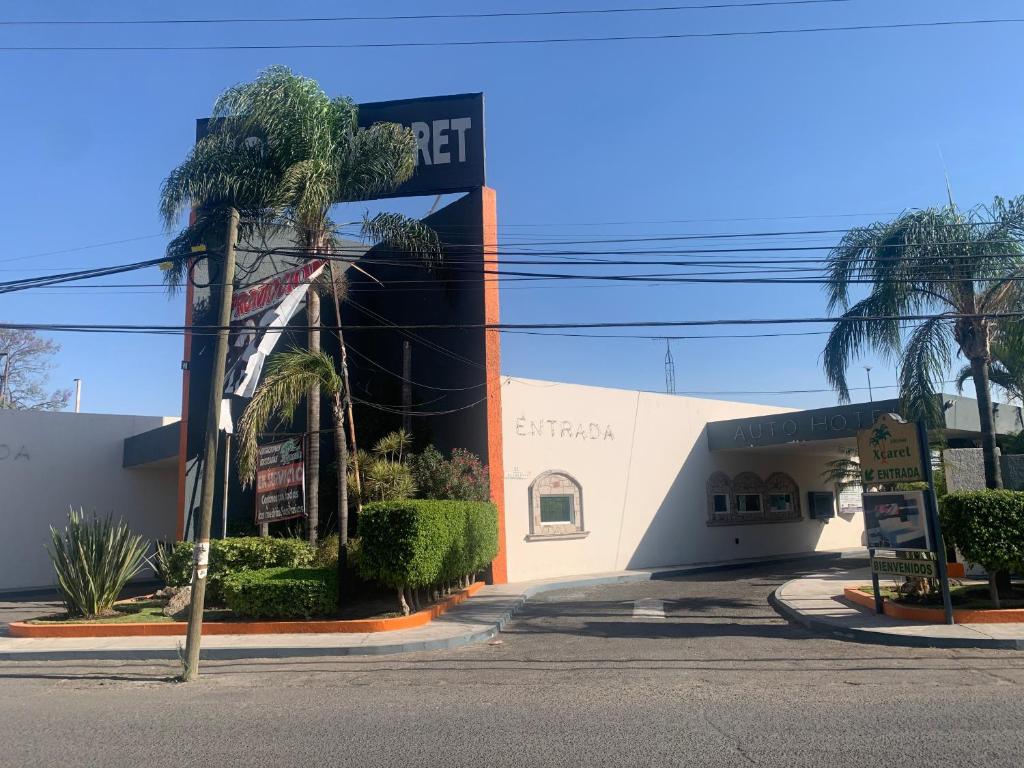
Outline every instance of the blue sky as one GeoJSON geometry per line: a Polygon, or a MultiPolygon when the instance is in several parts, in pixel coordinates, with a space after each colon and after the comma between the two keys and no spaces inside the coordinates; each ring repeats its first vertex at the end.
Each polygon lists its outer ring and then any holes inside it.
{"type": "MultiPolygon", "coordinates": [[[[327,92],[366,101],[474,91],[486,93],[488,179],[498,193],[502,243],[564,238],[843,228],[905,209],[941,203],[945,198],[942,152],[957,201],[964,205],[1024,193],[1024,118],[1017,51],[1023,24],[704,40],[431,49],[105,53],[0,53],[6,119],[0,122],[4,182],[0,189],[0,279],[157,257],[165,244],[156,212],[159,183],[190,147],[196,117],[204,116],[220,90],[274,63],[318,79],[327,92]],[[37,254],[127,238],[143,238],[116,246],[41,256],[37,254]]],[[[855,0],[833,4],[602,17],[149,28],[0,27],[0,45],[282,43],[534,37],[763,29],[970,18],[1022,16],[1019,3],[993,0],[855,0]]],[[[825,302],[819,286],[684,285],[589,288],[561,282],[545,289],[503,291],[502,314],[507,322],[537,322],[809,316],[825,314],[825,302]]],[[[83,411],[174,415],[179,412],[181,340],[175,337],[59,335],[63,348],[51,385],[70,387],[74,376],[84,379],[83,411]]],[[[821,336],[674,342],[678,391],[813,389],[826,386],[820,367],[821,336]]],[[[665,343],[504,336],[502,369],[512,375],[661,391],[665,343]]],[[[52,3],[4,9],[3,18],[236,17],[486,11],[528,7],[506,2],[259,3],[240,3],[52,3]]],[[[0,297],[0,318],[13,322],[181,323],[184,306],[156,289],[46,289],[0,297]]],[[[732,399],[810,407],[835,403],[834,394],[736,396],[732,399]]],[[[871,358],[875,385],[894,384],[896,374],[871,358]]],[[[557,7],[601,7],[595,0],[563,0],[557,7]]],[[[120,278],[120,282],[158,282],[156,272],[120,278]]],[[[794,243],[831,244],[832,236],[794,239],[794,243]]],[[[408,203],[409,212],[426,211],[430,198],[408,203]]]]}

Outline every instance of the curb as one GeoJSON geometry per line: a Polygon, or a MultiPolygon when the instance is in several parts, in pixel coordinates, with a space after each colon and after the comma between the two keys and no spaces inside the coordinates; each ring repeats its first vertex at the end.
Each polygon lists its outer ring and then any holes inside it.
{"type": "MultiPolygon", "coordinates": [[[[507,597],[509,606],[482,629],[439,639],[419,641],[400,641],[384,645],[337,647],[287,647],[201,648],[201,660],[235,660],[388,655],[452,649],[487,641],[498,635],[531,597],[554,590],[650,581],[711,572],[801,561],[824,561],[841,559],[844,555],[839,552],[797,554],[778,557],[679,567],[606,576],[584,577],[545,582],[527,587],[519,595],[507,597]]],[[[0,661],[149,660],[174,660],[179,658],[179,651],[170,649],[140,649],[110,650],[97,649],[65,651],[0,651],[0,661]]],[[[447,615],[457,614],[457,608],[447,615]]]]}
{"type": "MultiPolygon", "coordinates": [[[[1024,609],[973,609],[953,608],[954,621],[958,624],[1018,624],[1024,622],[1024,609]]],[[[944,611],[939,608],[901,604],[885,597],[884,602],[885,615],[891,618],[934,624],[943,623],[945,619],[944,611]]],[[[874,597],[855,587],[846,586],[843,591],[846,600],[873,611],[874,607],[874,597]]]]}
{"type": "MultiPolygon", "coordinates": [[[[342,620],[330,619],[289,620],[204,621],[202,631],[207,635],[324,634],[380,633],[426,626],[438,617],[475,594],[484,586],[484,582],[476,582],[423,609],[409,615],[387,618],[342,620]]],[[[146,637],[167,636],[185,637],[188,626],[182,621],[172,622],[103,623],[89,622],[67,623],[35,623],[23,621],[10,623],[8,627],[9,637],[47,639],[72,638],[146,637]]]]}
{"type": "Polygon", "coordinates": [[[878,631],[849,627],[841,627],[832,622],[808,616],[793,608],[778,597],[778,592],[796,580],[792,580],[774,590],[768,598],[768,602],[777,613],[792,624],[796,624],[816,634],[842,640],[868,644],[901,647],[936,648],[956,648],[1024,650],[1024,639],[1003,639],[978,637],[978,639],[956,638],[944,638],[924,636],[898,635],[878,631]]]}

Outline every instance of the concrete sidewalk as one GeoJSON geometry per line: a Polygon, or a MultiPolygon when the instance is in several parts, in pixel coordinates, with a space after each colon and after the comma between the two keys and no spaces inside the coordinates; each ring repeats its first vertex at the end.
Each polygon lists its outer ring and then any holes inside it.
{"type": "Polygon", "coordinates": [[[854,605],[843,597],[844,586],[871,584],[871,574],[866,568],[835,574],[810,575],[790,581],[778,588],[770,598],[772,605],[783,617],[814,632],[842,639],[868,643],[915,647],[1024,649],[1024,624],[931,624],[893,619],[854,605]]]}
{"type": "MultiPolygon", "coordinates": [[[[470,599],[454,607],[424,627],[380,633],[344,634],[210,635],[203,638],[202,657],[208,659],[242,659],[392,654],[447,649],[488,640],[496,635],[531,596],[555,589],[635,582],[747,566],[799,561],[839,561],[843,552],[822,552],[694,565],[604,573],[484,587],[470,599]]],[[[149,659],[176,659],[185,637],[142,637],[57,639],[0,637],[0,660],[149,659]]]]}

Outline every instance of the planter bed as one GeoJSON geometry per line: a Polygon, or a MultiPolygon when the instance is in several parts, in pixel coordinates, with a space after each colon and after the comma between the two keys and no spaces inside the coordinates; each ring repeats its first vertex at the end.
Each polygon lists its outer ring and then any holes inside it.
{"type": "MultiPolygon", "coordinates": [[[[406,629],[423,626],[473,595],[484,586],[484,582],[477,582],[417,612],[406,616],[360,619],[262,620],[203,620],[203,635],[278,634],[301,633],[373,633],[406,629]]],[[[123,621],[91,622],[80,620],[12,622],[9,626],[10,637],[36,638],[128,637],[137,636],[185,636],[188,622],[167,619],[162,621],[123,621]]]]}
{"type": "MultiPolygon", "coordinates": [[[[954,621],[959,624],[974,624],[1015,623],[1024,622],[1024,608],[989,609],[977,608],[954,608],[954,621]]],[[[884,614],[891,618],[935,624],[942,624],[946,621],[943,609],[924,605],[912,605],[884,598],[884,614]]],[[[869,588],[866,593],[863,587],[857,586],[844,587],[844,598],[860,606],[874,610],[874,598],[869,588]]]]}

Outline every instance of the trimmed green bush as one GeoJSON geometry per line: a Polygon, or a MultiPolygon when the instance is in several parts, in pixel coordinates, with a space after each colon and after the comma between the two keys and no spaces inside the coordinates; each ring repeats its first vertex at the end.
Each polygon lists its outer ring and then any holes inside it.
{"type": "Polygon", "coordinates": [[[941,504],[943,535],[947,541],[955,544],[968,562],[980,564],[989,572],[1019,570],[1024,569],[1024,492],[1007,490],[954,491],[944,497],[941,504]]]}
{"type": "Polygon", "coordinates": [[[447,500],[487,501],[489,497],[489,481],[488,468],[477,456],[466,450],[457,448],[452,451],[450,459],[445,459],[442,453],[432,445],[428,445],[421,454],[409,456],[409,464],[418,494],[421,498],[447,500]]]}
{"type": "MultiPolygon", "coordinates": [[[[305,540],[295,538],[251,537],[238,537],[211,540],[208,576],[207,599],[212,602],[221,602],[224,598],[220,584],[227,575],[270,568],[297,568],[313,564],[315,551],[305,540]]],[[[162,557],[165,567],[161,567],[162,574],[168,586],[183,586],[191,582],[193,542],[176,542],[171,551],[162,557]]]]}
{"type": "Polygon", "coordinates": [[[419,588],[445,584],[476,573],[485,568],[497,553],[497,508],[490,502],[444,500],[402,500],[367,504],[363,509],[360,521],[361,546],[360,569],[363,577],[396,588],[419,588]]]}
{"type": "Polygon", "coordinates": [[[235,572],[224,577],[221,584],[225,603],[236,615],[247,618],[294,619],[330,615],[337,608],[337,574],[332,569],[298,568],[269,568],[258,570],[235,572]]]}

